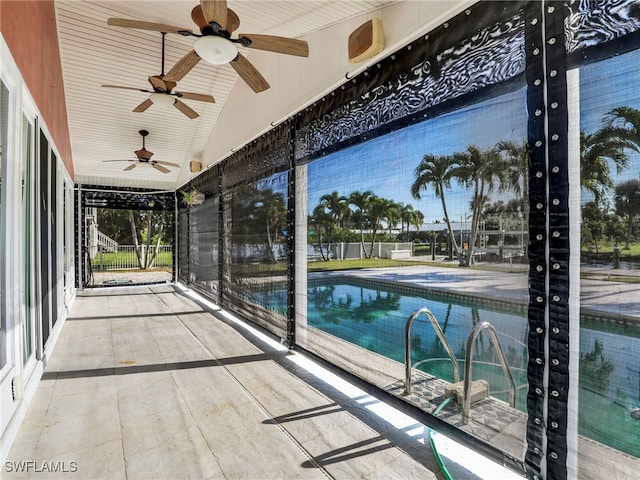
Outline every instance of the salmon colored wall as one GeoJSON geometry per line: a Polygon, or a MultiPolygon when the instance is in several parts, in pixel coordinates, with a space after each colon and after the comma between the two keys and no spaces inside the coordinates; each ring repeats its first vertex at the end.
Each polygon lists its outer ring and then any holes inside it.
{"type": "Polygon", "coordinates": [[[73,167],[63,81],[58,42],[54,3],[53,1],[16,1],[0,0],[0,30],[28,88],[43,118],[52,137],[52,139],[72,178],[74,172],[73,167]]]}

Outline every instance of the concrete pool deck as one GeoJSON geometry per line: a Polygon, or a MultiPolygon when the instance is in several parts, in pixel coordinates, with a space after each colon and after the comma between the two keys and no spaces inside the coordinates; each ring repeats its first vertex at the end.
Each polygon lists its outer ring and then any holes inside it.
{"type": "MultiPolygon", "coordinates": [[[[309,278],[320,278],[330,276],[348,276],[376,281],[390,282],[408,285],[413,287],[454,293],[470,297],[492,299],[524,305],[529,303],[528,272],[509,271],[514,269],[507,264],[502,264],[503,271],[485,270],[452,266],[433,266],[433,264],[416,264],[415,266],[372,268],[311,273],[309,278]]],[[[581,272],[585,278],[580,278],[580,306],[582,311],[595,316],[599,313],[619,319],[640,323],[640,283],[626,283],[615,280],[622,276],[640,276],[640,272],[629,270],[611,270],[582,268],[581,272]]]]}

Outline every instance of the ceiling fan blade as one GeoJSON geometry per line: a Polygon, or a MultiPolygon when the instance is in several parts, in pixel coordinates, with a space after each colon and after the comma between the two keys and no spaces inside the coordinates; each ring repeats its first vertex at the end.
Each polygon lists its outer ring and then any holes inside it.
{"type": "Polygon", "coordinates": [[[215,103],[215,100],[213,96],[204,94],[196,93],[184,92],[180,92],[176,91],[175,94],[179,97],[185,99],[200,101],[211,103],[215,103]]]}
{"type": "Polygon", "coordinates": [[[170,173],[170,170],[162,166],[157,164],[158,163],[154,163],[152,164],[153,168],[154,168],[162,172],[163,173],[170,173]]]}
{"type": "Polygon", "coordinates": [[[303,57],[308,57],[309,53],[308,44],[306,41],[297,39],[269,35],[253,34],[239,34],[239,38],[246,37],[252,42],[248,47],[250,48],[303,57]]]}
{"type": "Polygon", "coordinates": [[[175,167],[180,167],[180,165],[175,163],[164,161],[153,161],[152,163],[164,165],[175,167]]]}
{"type": "Polygon", "coordinates": [[[268,83],[256,68],[239,52],[235,60],[229,62],[230,64],[242,79],[257,93],[259,93],[271,87],[268,83]]]}
{"type": "Polygon", "coordinates": [[[170,33],[176,33],[184,31],[191,33],[192,30],[185,28],[169,25],[157,23],[112,17],[107,20],[108,25],[129,28],[148,30],[170,33]]]}
{"type": "Polygon", "coordinates": [[[133,169],[137,166],[137,163],[133,163],[133,164],[129,166],[124,168],[123,171],[129,171],[133,169]]]}
{"type": "Polygon", "coordinates": [[[131,162],[135,160],[127,160],[123,159],[121,160],[104,160],[101,162],[131,162]]]}
{"type": "Polygon", "coordinates": [[[201,32],[209,25],[205,17],[201,6],[198,4],[192,9],[191,13],[191,17],[193,21],[199,28],[201,32]]]}
{"type": "Polygon", "coordinates": [[[233,10],[229,9],[227,9],[227,22],[226,29],[229,33],[233,33],[239,27],[240,23],[239,17],[237,15],[233,10]]]}
{"type": "Polygon", "coordinates": [[[179,82],[200,60],[200,58],[195,51],[196,50],[191,50],[178,61],[166,74],[163,79],[166,82],[179,82]]]}
{"type": "Polygon", "coordinates": [[[207,23],[216,22],[224,30],[226,29],[227,19],[227,0],[200,0],[200,5],[207,23]]]}
{"type": "Polygon", "coordinates": [[[153,106],[153,101],[149,99],[147,99],[133,109],[133,112],[138,112],[138,113],[146,111],[152,104],[153,106]]]}
{"type": "Polygon", "coordinates": [[[163,79],[158,77],[159,76],[150,76],[149,75],[148,80],[153,87],[161,90],[163,91],[167,91],[168,90],[164,80],[163,79]]]}
{"type": "Polygon", "coordinates": [[[100,85],[103,87],[109,88],[113,88],[129,90],[138,91],[148,93],[154,93],[150,91],[143,89],[132,87],[121,86],[111,85],[100,85]]]}
{"type": "Polygon", "coordinates": [[[188,117],[191,119],[197,118],[200,115],[192,109],[187,105],[179,100],[175,101],[174,106],[188,117]]]}

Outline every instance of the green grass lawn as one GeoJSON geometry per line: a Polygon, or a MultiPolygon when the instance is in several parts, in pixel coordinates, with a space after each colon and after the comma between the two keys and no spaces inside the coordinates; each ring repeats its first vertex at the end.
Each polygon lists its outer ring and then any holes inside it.
{"type": "MultiPolygon", "coordinates": [[[[101,265],[103,270],[124,269],[134,269],[138,266],[138,262],[135,253],[131,251],[122,251],[120,252],[105,252],[96,255],[92,262],[92,266],[94,270],[99,270],[101,265]]],[[[172,266],[172,252],[160,252],[154,263],[154,266],[172,266]]]]}
{"type": "MultiPolygon", "coordinates": [[[[582,252],[586,254],[597,255],[611,255],[613,252],[613,244],[609,242],[599,245],[598,246],[598,253],[596,253],[594,248],[589,249],[588,245],[581,248],[582,252]]],[[[621,258],[630,257],[640,257],[640,244],[631,243],[628,249],[624,247],[624,243],[623,242],[618,245],[620,250],[620,254],[621,258]]]]}

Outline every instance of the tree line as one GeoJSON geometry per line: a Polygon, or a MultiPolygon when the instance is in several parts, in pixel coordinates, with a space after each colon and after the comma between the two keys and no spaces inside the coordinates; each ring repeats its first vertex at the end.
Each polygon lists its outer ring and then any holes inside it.
{"type": "Polygon", "coordinates": [[[424,221],[424,214],[410,205],[406,205],[377,195],[370,191],[353,191],[347,196],[340,195],[337,191],[322,195],[317,206],[308,217],[309,233],[310,242],[318,244],[322,260],[330,260],[330,245],[335,242],[360,242],[365,258],[372,258],[375,243],[385,223],[390,233],[392,228],[400,222],[401,232],[408,231],[410,226],[415,226],[418,230],[424,221]],[[355,237],[354,231],[358,232],[355,237]]]}

